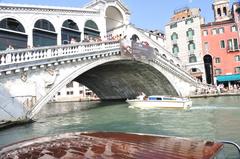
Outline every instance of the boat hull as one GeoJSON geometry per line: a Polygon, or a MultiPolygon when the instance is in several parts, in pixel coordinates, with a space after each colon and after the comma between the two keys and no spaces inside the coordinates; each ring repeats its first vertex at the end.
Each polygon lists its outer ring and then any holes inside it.
{"type": "Polygon", "coordinates": [[[133,99],[135,100],[128,100],[125,102],[129,103],[130,107],[135,108],[135,107],[138,108],[144,109],[161,108],[166,108],[183,109],[190,109],[191,105],[192,107],[192,102],[191,100],[181,101],[152,101],[144,100],[146,101],[139,100],[133,99]]]}

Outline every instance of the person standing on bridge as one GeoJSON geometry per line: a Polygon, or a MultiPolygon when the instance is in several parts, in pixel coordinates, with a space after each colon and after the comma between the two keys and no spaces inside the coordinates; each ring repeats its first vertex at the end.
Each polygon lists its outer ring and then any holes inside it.
{"type": "Polygon", "coordinates": [[[123,49],[123,52],[126,53],[130,53],[131,55],[132,51],[131,46],[131,41],[127,39],[127,35],[125,35],[123,39],[121,41],[121,45],[123,49]]]}

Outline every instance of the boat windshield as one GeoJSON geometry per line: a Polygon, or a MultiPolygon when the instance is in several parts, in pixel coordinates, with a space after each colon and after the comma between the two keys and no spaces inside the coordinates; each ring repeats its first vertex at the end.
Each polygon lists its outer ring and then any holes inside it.
{"type": "Polygon", "coordinates": [[[163,100],[177,100],[174,98],[168,97],[164,97],[163,100]]]}
{"type": "Polygon", "coordinates": [[[162,98],[160,97],[149,97],[149,100],[162,100],[162,98]]]}

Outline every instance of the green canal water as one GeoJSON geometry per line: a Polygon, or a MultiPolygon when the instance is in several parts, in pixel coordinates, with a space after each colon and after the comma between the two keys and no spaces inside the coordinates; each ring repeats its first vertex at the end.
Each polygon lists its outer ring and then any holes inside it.
{"type": "Polygon", "coordinates": [[[190,111],[176,110],[166,110],[160,109],[144,110],[128,108],[128,104],[124,102],[91,102],[77,103],[73,102],[67,103],[61,103],[49,104],[44,107],[38,116],[38,120],[34,123],[16,127],[0,131],[0,147],[23,140],[41,136],[47,136],[69,132],[90,131],[112,131],[129,132],[155,134],[174,136],[187,137],[196,139],[219,140],[228,140],[236,142],[240,145],[240,96],[235,96],[231,97],[226,97],[209,98],[197,99],[193,99],[193,106],[190,111]]]}

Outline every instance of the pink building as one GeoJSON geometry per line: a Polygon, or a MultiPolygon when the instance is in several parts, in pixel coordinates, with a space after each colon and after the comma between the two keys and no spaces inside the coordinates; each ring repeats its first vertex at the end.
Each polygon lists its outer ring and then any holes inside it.
{"type": "Polygon", "coordinates": [[[236,11],[238,7],[238,3],[234,3],[232,11],[229,8],[229,0],[214,0],[213,6],[215,21],[210,23],[201,25],[202,39],[202,46],[203,50],[204,62],[206,74],[206,80],[208,84],[216,84],[223,83],[227,85],[231,83],[237,84],[240,80],[240,52],[239,43],[240,37],[239,39],[240,30],[239,32],[240,24],[240,20],[239,15],[236,11]]]}

